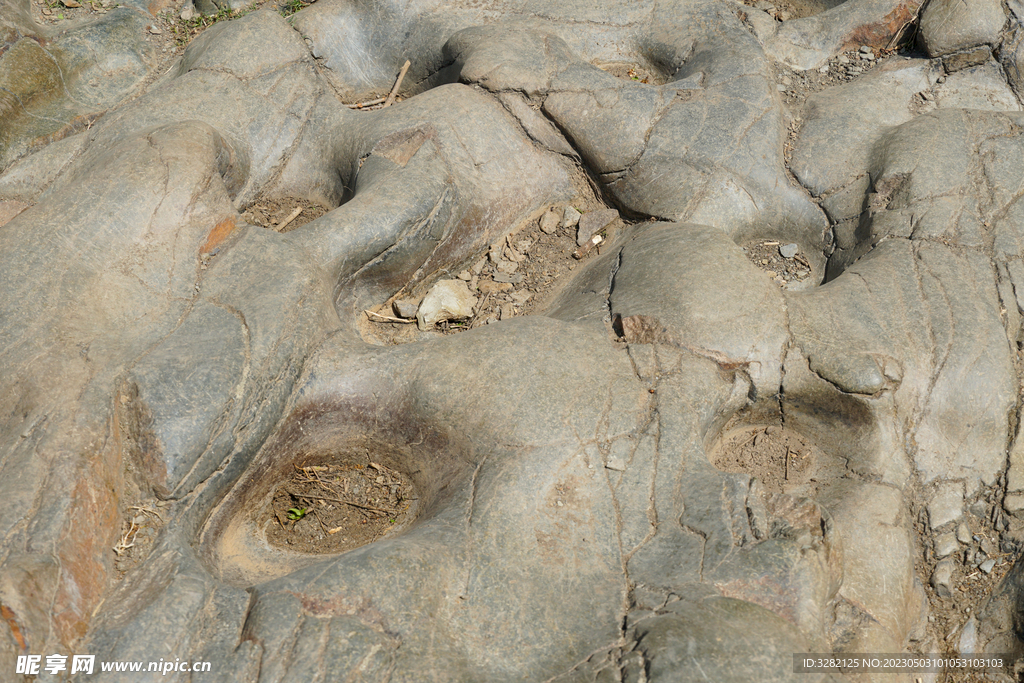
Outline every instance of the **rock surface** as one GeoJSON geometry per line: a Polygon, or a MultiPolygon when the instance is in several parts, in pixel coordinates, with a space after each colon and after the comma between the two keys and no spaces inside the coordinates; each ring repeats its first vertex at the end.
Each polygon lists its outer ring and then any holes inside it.
{"type": "Polygon", "coordinates": [[[23,654],[92,652],[102,661],[180,658],[216,663],[211,680],[526,681],[677,681],[684,671],[720,682],[847,681],[836,674],[793,674],[793,652],[1022,651],[1014,620],[1023,607],[1024,441],[1020,435],[1021,343],[1024,338],[1024,115],[1020,110],[1020,30],[997,2],[929,2],[920,21],[929,59],[897,50],[922,4],[913,0],[735,4],[724,1],[463,3],[319,0],[286,20],[269,7],[210,26],[156,76],[151,38],[172,30],[132,3],[58,31],[21,0],[0,9],[0,466],[0,493],[8,503],[0,562],[0,669],[13,671],[23,654]],[[371,541],[331,551],[352,529],[326,525],[319,513],[343,509],[354,528],[372,520],[385,531],[371,541]],[[251,223],[256,204],[318,213],[281,231],[251,223]],[[325,477],[350,471],[391,492],[379,501],[325,477]],[[302,532],[313,552],[270,542],[302,532]],[[393,103],[383,101],[410,60],[393,103]],[[582,254],[595,230],[607,238],[582,254]]]}
{"type": "Polygon", "coordinates": [[[930,56],[935,57],[983,44],[993,45],[999,42],[999,34],[1007,20],[1002,3],[997,0],[974,0],[970,3],[962,2],[958,0],[931,0],[921,15],[921,41],[930,56]]]}

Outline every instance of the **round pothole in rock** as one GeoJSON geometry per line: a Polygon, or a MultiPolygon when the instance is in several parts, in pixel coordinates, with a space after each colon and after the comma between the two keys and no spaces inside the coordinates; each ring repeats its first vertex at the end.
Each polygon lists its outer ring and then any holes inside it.
{"type": "Polygon", "coordinates": [[[708,456],[711,462],[718,470],[734,473],[746,473],[760,480],[766,493],[778,493],[789,492],[813,481],[824,459],[818,448],[796,431],[777,425],[756,425],[736,429],[725,434],[708,456]]]}
{"type": "Polygon", "coordinates": [[[408,526],[414,518],[418,498],[409,475],[377,462],[327,461],[295,466],[289,478],[277,487],[269,505],[260,515],[267,541],[271,546],[295,552],[314,554],[334,554],[344,552],[376,541],[408,526]]]}
{"type": "Polygon", "coordinates": [[[784,286],[793,286],[807,281],[813,275],[813,268],[810,261],[801,251],[799,245],[777,240],[760,240],[748,244],[742,247],[749,260],[777,283],[784,286]]]}

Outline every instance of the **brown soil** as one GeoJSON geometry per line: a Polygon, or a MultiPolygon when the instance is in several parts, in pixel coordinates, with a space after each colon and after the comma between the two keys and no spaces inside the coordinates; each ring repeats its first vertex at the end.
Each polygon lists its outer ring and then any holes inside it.
{"type": "MultiPolygon", "coordinates": [[[[538,220],[528,222],[523,230],[492,247],[487,256],[478,260],[479,274],[471,282],[471,288],[475,282],[475,290],[483,293],[482,306],[476,315],[477,325],[486,324],[518,315],[527,315],[544,306],[550,294],[555,293],[568,277],[586,261],[603,253],[603,244],[598,245],[577,260],[573,255],[579,248],[576,238],[576,228],[560,227],[550,236],[540,230],[538,220]],[[511,283],[498,282],[503,278],[497,266],[500,260],[508,261],[510,256],[522,258],[514,272],[510,274],[511,283]]],[[[620,218],[598,233],[605,238],[604,244],[613,241],[617,233],[626,227],[626,223],[620,218]]],[[[574,207],[583,212],[608,208],[596,201],[574,203],[574,207]]],[[[555,207],[556,213],[563,214],[565,205],[555,207]]]]}
{"type": "MultiPolygon", "coordinates": [[[[540,213],[517,227],[504,239],[492,245],[465,269],[450,276],[466,281],[470,289],[479,299],[475,314],[469,320],[441,322],[437,326],[437,331],[447,334],[462,332],[484,325],[543,310],[575,271],[589,260],[600,255],[621,231],[629,229],[633,222],[620,218],[598,232],[605,240],[579,258],[573,257],[578,248],[576,227],[560,227],[550,235],[540,230],[540,213]],[[501,273],[498,266],[501,261],[517,264],[513,272],[501,273]]],[[[367,313],[360,329],[366,341],[378,344],[395,344],[411,342],[436,332],[421,333],[412,322],[393,322],[367,313]]],[[[576,181],[577,194],[572,202],[551,207],[560,217],[567,206],[572,206],[582,213],[610,208],[596,196],[584,179],[578,174],[576,181]]],[[[397,317],[390,301],[372,310],[380,316],[397,317]]],[[[404,298],[401,292],[394,300],[404,298]]]]}
{"type": "Polygon", "coordinates": [[[289,479],[277,489],[269,506],[260,516],[266,523],[266,537],[270,545],[287,550],[316,554],[339,553],[368,544],[406,526],[412,519],[417,498],[411,481],[406,474],[368,460],[364,463],[351,461],[297,466],[289,479]]]}
{"type": "Polygon", "coordinates": [[[798,282],[802,282],[811,276],[812,271],[810,263],[803,254],[797,252],[793,257],[787,258],[783,257],[780,252],[781,242],[773,240],[761,240],[746,245],[742,248],[750,260],[778,283],[782,285],[788,285],[798,282]]]}
{"type": "Polygon", "coordinates": [[[289,232],[325,214],[327,210],[323,207],[301,198],[289,197],[277,199],[260,198],[242,214],[242,219],[248,223],[282,232],[289,232]],[[300,210],[298,214],[294,214],[296,210],[300,210]],[[285,226],[281,224],[287,220],[285,226]]]}
{"type": "Polygon", "coordinates": [[[625,80],[630,80],[645,84],[651,84],[656,85],[663,84],[667,81],[661,74],[654,70],[638,64],[619,62],[594,62],[593,65],[608,73],[618,78],[625,80]]]}
{"type": "Polygon", "coordinates": [[[784,65],[776,65],[775,75],[778,89],[787,105],[802,105],[809,95],[831,87],[853,81],[868,73],[887,61],[902,58],[893,50],[872,50],[870,55],[862,53],[858,49],[847,51],[834,56],[822,68],[803,71],[792,70],[784,65]]]}
{"type": "Polygon", "coordinates": [[[728,430],[710,454],[711,463],[719,470],[735,473],[744,472],[759,479],[767,494],[790,492],[795,488],[810,483],[826,461],[821,452],[799,433],[779,425],[757,425],[728,430]]]}
{"type": "MultiPolygon", "coordinates": [[[[71,22],[91,17],[101,16],[117,8],[121,5],[115,0],[36,0],[32,6],[35,21],[44,26],[55,26],[59,28],[72,26],[71,22]]],[[[155,0],[154,5],[161,1],[155,0]]]]}

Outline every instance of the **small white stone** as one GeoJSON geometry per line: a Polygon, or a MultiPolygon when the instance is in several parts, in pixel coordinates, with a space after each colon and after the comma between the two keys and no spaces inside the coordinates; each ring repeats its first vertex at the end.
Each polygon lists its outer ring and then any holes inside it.
{"type": "Polygon", "coordinates": [[[419,304],[417,301],[408,299],[400,299],[393,302],[393,310],[399,317],[408,319],[415,318],[419,304]]]}
{"type": "MultiPolygon", "coordinates": [[[[552,234],[556,232],[559,226],[559,223],[565,219],[560,219],[557,212],[553,209],[550,209],[541,216],[539,223],[539,228],[546,234],[552,234]]],[[[572,207],[567,207],[566,214],[571,208],[572,207]]]]}
{"type": "Polygon", "coordinates": [[[958,482],[943,482],[937,486],[935,494],[927,507],[928,511],[930,528],[934,531],[952,522],[957,522],[963,517],[963,486],[958,482]]]}
{"type": "Polygon", "coordinates": [[[519,264],[513,261],[504,260],[500,260],[497,262],[496,269],[497,271],[503,273],[511,273],[515,272],[519,265],[519,264]]]}
{"type": "Polygon", "coordinates": [[[951,597],[951,585],[954,565],[952,560],[947,559],[939,562],[936,566],[931,578],[931,583],[937,594],[941,597],[951,597]]]}
{"type": "Polygon", "coordinates": [[[571,228],[577,225],[582,215],[578,210],[571,206],[567,206],[563,212],[562,225],[563,228],[571,228]]]}
{"type": "Polygon", "coordinates": [[[937,557],[941,559],[954,554],[959,548],[959,544],[954,534],[950,532],[938,535],[935,540],[935,552],[937,557]]]}
{"type": "Polygon", "coordinates": [[[446,320],[455,320],[468,318],[473,315],[477,299],[470,291],[466,283],[458,280],[442,280],[435,284],[420,304],[416,314],[418,327],[422,330],[430,330],[436,323],[446,320]]]}

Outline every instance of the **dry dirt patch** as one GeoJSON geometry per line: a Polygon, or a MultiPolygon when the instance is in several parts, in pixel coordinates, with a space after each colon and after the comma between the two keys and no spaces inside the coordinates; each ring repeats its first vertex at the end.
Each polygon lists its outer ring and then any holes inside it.
{"type": "Polygon", "coordinates": [[[417,499],[411,480],[405,473],[369,460],[365,462],[347,461],[296,466],[288,480],[278,487],[268,508],[260,515],[266,524],[266,537],[270,545],[287,550],[317,554],[340,553],[371,543],[405,526],[412,519],[417,499]]]}
{"type": "Polygon", "coordinates": [[[296,229],[325,214],[328,210],[303,198],[287,197],[278,199],[262,198],[258,199],[247,209],[242,213],[242,219],[247,223],[281,232],[287,232],[296,229]]]}
{"type": "Polygon", "coordinates": [[[823,459],[819,450],[799,433],[779,425],[760,425],[751,427],[736,429],[728,433],[710,453],[711,463],[719,470],[734,473],[746,473],[761,480],[765,493],[783,493],[796,486],[809,482],[823,459]]]}
{"type": "Polygon", "coordinates": [[[802,282],[810,277],[812,273],[812,268],[809,261],[798,249],[791,255],[782,255],[792,253],[785,248],[795,248],[794,244],[781,243],[777,240],[762,240],[748,244],[743,247],[744,252],[751,261],[771,278],[781,285],[789,285],[795,283],[802,282]]]}

